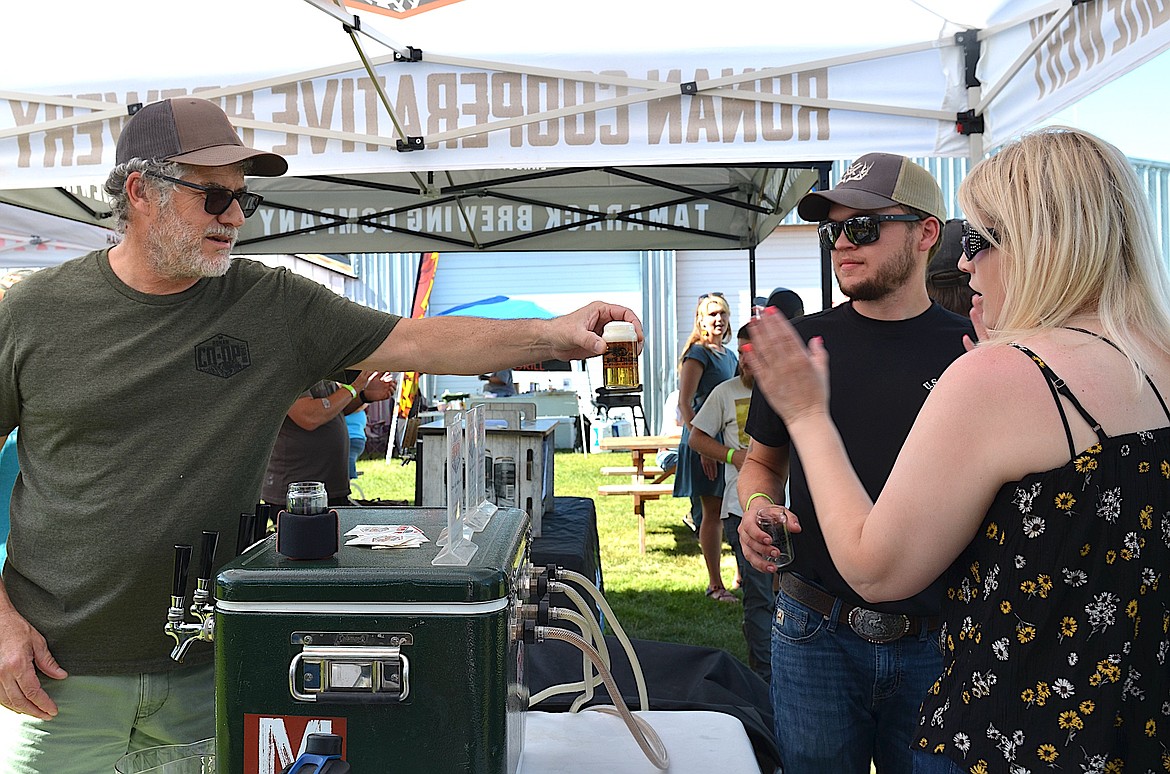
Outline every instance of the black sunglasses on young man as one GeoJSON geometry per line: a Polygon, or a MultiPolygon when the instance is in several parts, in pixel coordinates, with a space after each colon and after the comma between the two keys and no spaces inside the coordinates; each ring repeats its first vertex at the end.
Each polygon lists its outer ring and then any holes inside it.
{"type": "Polygon", "coordinates": [[[245,191],[235,191],[225,188],[200,185],[176,178],[152,172],[144,173],[155,178],[203,192],[204,196],[204,209],[206,213],[213,215],[219,215],[223,213],[230,207],[233,200],[239,201],[240,206],[245,218],[250,217],[258,208],[263,201],[263,197],[257,194],[245,191]]]}
{"type": "Polygon", "coordinates": [[[962,224],[961,237],[961,249],[968,261],[974,261],[977,255],[981,252],[992,247],[992,240],[999,242],[999,237],[995,229],[986,229],[988,236],[985,236],[964,220],[962,224]]]}
{"type": "Polygon", "coordinates": [[[875,243],[880,237],[880,227],[882,223],[891,221],[912,222],[923,220],[923,216],[912,214],[902,214],[880,215],[871,214],[854,216],[842,221],[822,221],[818,226],[817,231],[822,249],[834,251],[837,240],[843,232],[850,243],[860,246],[875,243]]]}

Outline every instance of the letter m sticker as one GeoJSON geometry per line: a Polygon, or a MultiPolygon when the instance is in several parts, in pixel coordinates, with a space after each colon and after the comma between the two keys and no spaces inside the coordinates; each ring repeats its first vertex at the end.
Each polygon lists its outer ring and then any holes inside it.
{"type": "Polygon", "coordinates": [[[243,774],[278,774],[301,755],[304,751],[308,736],[314,733],[330,733],[343,737],[342,754],[344,759],[345,753],[346,719],[333,717],[319,718],[296,716],[269,716],[257,714],[245,714],[244,733],[245,737],[243,774]]]}

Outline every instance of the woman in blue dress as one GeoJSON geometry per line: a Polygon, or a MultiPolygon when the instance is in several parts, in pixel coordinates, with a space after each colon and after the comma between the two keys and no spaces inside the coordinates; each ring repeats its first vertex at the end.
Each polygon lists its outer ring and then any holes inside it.
{"type": "Polygon", "coordinates": [[[700,297],[695,314],[693,329],[684,347],[679,366],[679,409],[683,428],[681,438],[673,493],[675,497],[699,497],[702,513],[698,526],[699,540],[709,578],[706,595],[720,602],[737,603],[738,599],[724,585],[720,569],[720,562],[723,538],[720,511],[723,492],[722,464],[693,452],[688,443],[692,420],[714,387],[734,376],[738,365],[736,354],[725,346],[731,340],[730,308],[721,293],[711,293],[700,297]]]}

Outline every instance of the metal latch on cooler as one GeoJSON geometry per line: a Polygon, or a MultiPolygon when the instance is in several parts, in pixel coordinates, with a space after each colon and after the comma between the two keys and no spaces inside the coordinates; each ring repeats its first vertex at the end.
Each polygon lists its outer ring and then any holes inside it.
{"type": "Polygon", "coordinates": [[[402,702],[409,696],[409,661],[401,648],[412,644],[412,635],[401,633],[297,632],[293,636],[293,644],[301,644],[303,649],[292,658],[289,668],[289,691],[297,701],[312,702],[402,702]]]}

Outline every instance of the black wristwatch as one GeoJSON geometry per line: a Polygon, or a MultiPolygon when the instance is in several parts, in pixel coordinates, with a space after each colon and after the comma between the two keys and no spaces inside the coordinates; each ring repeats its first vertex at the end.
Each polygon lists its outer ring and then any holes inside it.
{"type": "Polygon", "coordinates": [[[364,393],[364,389],[359,391],[358,396],[363,404],[369,404],[370,402],[366,397],[364,393]]]}

